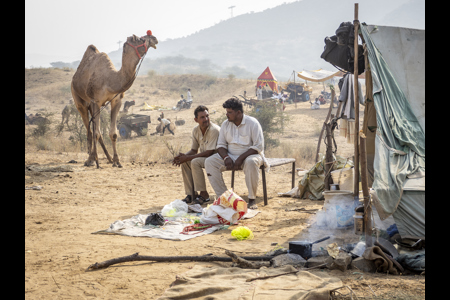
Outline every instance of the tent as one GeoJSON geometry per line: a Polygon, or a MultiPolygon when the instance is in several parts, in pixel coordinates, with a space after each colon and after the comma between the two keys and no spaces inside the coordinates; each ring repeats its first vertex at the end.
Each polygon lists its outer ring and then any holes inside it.
{"type": "Polygon", "coordinates": [[[362,22],[361,31],[368,53],[369,73],[366,79],[366,104],[362,131],[367,135],[367,153],[369,176],[372,171],[373,181],[371,195],[375,207],[382,221],[392,215],[397,225],[399,232],[402,237],[410,235],[414,236],[425,237],[425,30],[395,27],[368,25],[362,22]]]}
{"type": "Polygon", "coordinates": [[[302,72],[298,72],[297,75],[298,77],[308,81],[319,82],[323,82],[332,78],[340,73],[340,71],[335,72],[319,69],[317,70],[310,70],[312,71],[303,70],[302,72]]]}
{"type": "Polygon", "coordinates": [[[273,75],[269,67],[268,66],[258,78],[257,81],[257,86],[259,86],[263,87],[267,85],[271,88],[271,90],[278,93],[279,92],[278,89],[277,80],[273,75]]]}

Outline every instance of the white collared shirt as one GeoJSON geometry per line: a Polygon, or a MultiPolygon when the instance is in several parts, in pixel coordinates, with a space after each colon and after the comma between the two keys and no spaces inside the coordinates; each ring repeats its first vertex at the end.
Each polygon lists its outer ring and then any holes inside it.
{"type": "Polygon", "coordinates": [[[241,124],[237,126],[233,123],[226,120],[222,123],[217,144],[217,148],[222,147],[226,149],[233,160],[243,153],[250,149],[255,149],[260,154],[262,154],[264,150],[264,139],[262,129],[260,124],[256,118],[244,114],[241,124]]]}
{"type": "Polygon", "coordinates": [[[164,118],[162,118],[161,121],[161,123],[164,125],[162,126],[166,126],[170,124],[170,121],[164,118]]]}

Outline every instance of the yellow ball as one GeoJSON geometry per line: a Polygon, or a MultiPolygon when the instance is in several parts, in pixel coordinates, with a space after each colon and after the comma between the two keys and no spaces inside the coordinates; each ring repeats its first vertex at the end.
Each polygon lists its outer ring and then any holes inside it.
{"type": "Polygon", "coordinates": [[[244,226],[240,226],[231,231],[231,235],[237,239],[238,240],[253,239],[254,237],[253,233],[248,227],[244,226]]]}

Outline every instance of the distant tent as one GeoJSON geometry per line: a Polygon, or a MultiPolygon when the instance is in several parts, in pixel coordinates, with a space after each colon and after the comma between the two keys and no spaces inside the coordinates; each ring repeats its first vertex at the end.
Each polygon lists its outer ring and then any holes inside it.
{"type": "Polygon", "coordinates": [[[340,73],[340,71],[335,72],[319,69],[317,70],[310,70],[312,71],[305,70],[301,71],[303,72],[298,72],[297,75],[298,77],[303,79],[307,81],[319,82],[323,82],[332,78],[340,73]]]}
{"type": "Polygon", "coordinates": [[[270,87],[272,91],[276,92],[280,92],[278,90],[277,80],[273,75],[269,67],[267,67],[262,74],[258,77],[257,82],[257,86],[261,86],[262,87],[266,86],[266,85],[270,87]]]}

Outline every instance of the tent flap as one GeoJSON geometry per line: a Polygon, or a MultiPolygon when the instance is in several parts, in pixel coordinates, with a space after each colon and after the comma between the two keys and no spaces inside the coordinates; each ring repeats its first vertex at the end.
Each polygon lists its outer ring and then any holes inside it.
{"type": "MultiPolygon", "coordinates": [[[[398,228],[404,228],[403,232],[413,232],[425,236],[424,200],[424,192],[419,193],[416,198],[423,198],[411,200],[416,195],[409,190],[407,194],[403,190],[407,178],[418,172],[421,174],[425,172],[425,133],[416,115],[422,114],[413,110],[410,101],[418,101],[424,104],[424,93],[416,100],[405,95],[411,95],[408,86],[415,83],[399,84],[396,79],[398,75],[394,75],[384,56],[390,57],[390,61],[394,61],[396,65],[396,73],[406,73],[409,64],[408,60],[394,60],[391,55],[402,57],[413,57],[424,60],[424,52],[420,55],[421,47],[412,48],[407,46],[399,47],[403,42],[403,38],[408,40],[408,32],[414,31],[413,29],[403,28],[392,29],[392,27],[378,26],[376,30],[371,29],[370,33],[367,25],[363,23],[361,29],[368,51],[368,57],[372,74],[373,88],[373,98],[376,110],[377,129],[375,138],[374,179],[372,187],[378,196],[373,199],[379,213],[385,217],[394,214],[398,228]],[[382,43],[376,44],[372,38],[372,34],[377,34],[377,40],[384,40],[401,31],[406,33],[396,35],[395,41],[397,48],[393,51],[383,47],[382,43]]],[[[409,79],[416,79],[421,76],[417,74],[409,79]]],[[[424,74],[424,70],[416,70],[420,73],[424,74]]]]}

